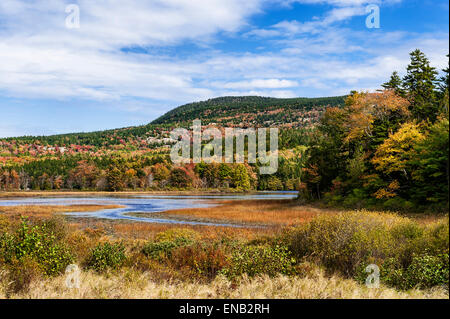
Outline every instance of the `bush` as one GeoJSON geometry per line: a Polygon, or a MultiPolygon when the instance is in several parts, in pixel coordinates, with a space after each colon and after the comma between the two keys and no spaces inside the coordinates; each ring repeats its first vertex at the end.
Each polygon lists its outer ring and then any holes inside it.
{"type": "Polygon", "coordinates": [[[270,276],[274,276],[278,274],[292,275],[295,271],[294,267],[296,260],[291,255],[290,251],[285,247],[277,245],[275,246],[245,246],[238,249],[233,253],[229,260],[229,266],[220,272],[232,280],[245,274],[251,277],[260,274],[266,274],[270,276]]]}
{"type": "MultiPolygon", "coordinates": [[[[440,285],[447,286],[448,288],[449,278],[449,254],[442,254],[437,256],[424,255],[422,256],[414,256],[411,263],[406,268],[402,266],[397,258],[389,258],[379,263],[380,265],[380,281],[389,286],[391,286],[406,290],[414,288],[421,289],[429,288],[440,285]]],[[[366,265],[362,265],[359,269],[356,279],[362,283],[364,283],[368,274],[364,271],[366,265]]]]}
{"type": "Polygon", "coordinates": [[[443,254],[436,256],[430,256],[426,255],[424,256],[414,257],[411,264],[407,269],[404,276],[405,278],[406,288],[411,288],[415,287],[422,288],[429,288],[438,285],[444,285],[448,287],[449,279],[449,254],[443,254]]]}
{"type": "Polygon", "coordinates": [[[109,268],[116,269],[123,265],[126,259],[125,251],[125,247],[121,243],[111,244],[107,242],[102,244],[98,244],[91,252],[86,263],[88,268],[96,270],[97,272],[101,272],[105,271],[109,268]]]}
{"type": "Polygon", "coordinates": [[[158,233],[155,238],[156,241],[177,241],[175,240],[183,241],[181,240],[190,241],[195,241],[199,239],[200,237],[199,233],[193,230],[186,228],[174,228],[163,232],[158,233]]]}
{"type": "Polygon", "coordinates": [[[198,243],[188,246],[180,247],[173,252],[170,260],[173,265],[179,268],[187,267],[199,274],[208,278],[212,278],[216,276],[218,272],[227,266],[228,262],[225,250],[218,244],[202,244],[198,243]]]}
{"type": "Polygon", "coordinates": [[[15,258],[13,258],[10,263],[8,269],[9,269],[8,276],[9,285],[6,289],[7,294],[12,293],[10,292],[17,293],[24,291],[28,291],[31,283],[35,280],[42,276],[42,271],[40,266],[37,261],[29,257],[25,257],[19,260],[15,258]]]}
{"type": "Polygon", "coordinates": [[[144,246],[142,250],[143,254],[154,259],[161,260],[165,259],[170,258],[174,249],[180,247],[187,246],[192,244],[199,238],[199,234],[194,231],[189,229],[175,228],[157,234],[155,238],[157,240],[154,242],[149,242],[144,246]]]}
{"type": "Polygon", "coordinates": [[[39,226],[29,225],[26,220],[23,220],[16,232],[12,235],[5,233],[0,238],[0,258],[7,264],[13,265],[13,261],[17,263],[26,258],[33,259],[39,266],[46,275],[55,275],[61,273],[65,268],[69,264],[73,261],[72,255],[65,245],[60,242],[50,227],[45,223],[39,226]]]}
{"type": "Polygon", "coordinates": [[[309,259],[318,262],[331,271],[336,271],[364,282],[367,275],[364,270],[367,265],[376,263],[380,268],[380,279],[386,284],[404,289],[412,288],[416,286],[425,287],[439,284],[448,279],[448,264],[443,261],[441,255],[448,255],[448,220],[437,223],[430,226],[422,226],[406,218],[399,217],[392,214],[372,213],[361,211],[331,215],[323,215],[316,218],[309,223],[291,231],[287,237],[287,242],[296,257],[309,259]]]}
{"type": "Polygon", "coordinates": [[[152,258],[153,259],[161,260],[169,258],[171,255],[173,250],[176,248],[186,244],[185,242],[181,241],[180,242],[176,241],[164,241],[160,242],[150,242],[145,245],[142,250],[142,253],[148,257],[152,258]]]}
{"type": "Polygon", "coordinates": [[[193,177],[185,168],[181,167],[177,168],[175,168],[170,172],[169,181],[170,185],[174,187],[182,188],[186,188],[192,186],[193,181],[193,177]]]}
{"type": "MultiPolygon", "coordinates": [[[[387,234],[384,226],[387,220],[374,213],[361,212],[359,213],[346,213],[335,215],[325,215],[319,216],[307,224],[296,229],[290,234],[289,246],[291,250],[297,258],[312,257],[332,271],[339,271],[349,276],[352,276],[359,264],[365,261],[370,257],[383,258],[391,245],[389,241],[386,237],[387,234]]],[[[395,219],[392,215],[388,219],[395,219]]]]}
{"type": "Polygon", "coordinates": [[[55,216],[43,221],[41,224],[42,229],[47,233],[52,233],[58,241],[62,240],[66,238],[68,234],[68,227],[62,216],[55,216]]]}

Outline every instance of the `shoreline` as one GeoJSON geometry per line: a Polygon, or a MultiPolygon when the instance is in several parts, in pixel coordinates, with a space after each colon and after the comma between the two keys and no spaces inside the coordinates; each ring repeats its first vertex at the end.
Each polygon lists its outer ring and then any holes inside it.
{"type": "Polygon", "coordinates": [[[158,191],[160,190],[150,191],[145,190],[139,191],[122,191],[118,192],[108,191],[81,191],[65,190],[57,191],[53,190],[45,191],[0,191],[0,199],[4,198],[19,197],[59,196],[96,196],[100,195],[105,196],[119,196],[142,195],[190,195],[194,196],[199,195],[241,195],[248,195],[266,193],[278,193],[282,192],[293,193],[296,191],[258,191],[254,190],[250,191],[241,191],[205,189],[206,190],[170,190],[158,191]]]}

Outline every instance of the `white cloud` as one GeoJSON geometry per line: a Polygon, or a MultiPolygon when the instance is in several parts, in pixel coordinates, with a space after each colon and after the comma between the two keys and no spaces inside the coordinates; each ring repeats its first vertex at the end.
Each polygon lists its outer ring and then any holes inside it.
{"type": "Polygon", "coordinates": [[[255,79],[248,81],[244,81],[224,83],[212,83],[213,86],[228,89],[250,89],[254,88],[263,89],[271,88],[274,89],[289,88],[298,86],[298,82],[290,80],[282,79],[283,80],[277,79],[255,79]]]}
{"type": "Polygon", "coordinates": [[[295,92],[287,90],[251,90],[249,91],[227,91],[220,94],[220,96],[261,96],[265,97],[286,98],[293,98],[298,96],[295,92]]]}
{"type": "Polygon", "coordinates": [[[260,10],[262,0],[236,1],[211,0],[207,1],[195,0],[120,1],[116,0],[79,0],[81,29],[65,29],[65,7],[68,1],[56,0],[33,2],[25,0],[1,0],[0,5],[0,61],[0,88],[6,95],[24,97],[66,98],[77,97],[99,100],[118,99],[131,96],[145,98],[179,101],[206,97],[213,94],[209,89],[195,86],[191,77],[201,72],[201,65],[159,55],[135,55],[122,52],[122,47],[175,45],[186,40],[204,42],[219,32],[235,32],[245,25],[248,17],[260,10]]]}
{"type": "Polygon", "coordinates": [[[301,22],[296,20],[286,21],[282,21],[273,25],[267,29],[255,29],[247,33],[246,36],[270,37],[283,36],[287,37],[307,33],[309,34],[323,32],[330,26],[336,23],[348,20],[356,16],[367,15],[366,8],[369,5],[390,5],[401,2],[403,0],[280,0],[283,4],[288,5],[295,3],[318,5],[328,4],[334,7],[331,10],[327,11],[322,18],[318,17],[313,17],[312,21],[301,22]]]}
{"type": "MultiPolygon", "coordinates": [[[[423,49],[435,66],[442,68],[445,64],[448,45],[448,33],[419,35],[402,32],[369,33],[365,30],[356,31],[342,28],[339,23],[361,13],[361,9],[369,1],[320,1],[306,0],[296,1],[305,4],[326,4],[334,6],[320,18],[304,22],[294,21],[281,21],[266,29],[254,29],[250,34],[275,38],[263,44],[271,50],[237,53],[215,50],[207,45],[215,41],[218,34],[233,32],[237,36],[248,27],[249,17],[263,9],[265,0],[251,0],[243,2],[239,0],[191,0],[137,1],[101,0],[97,1],[79,0],[81,15],[81,28],[69,30],[64,27],[66,1],[58,0],[35,2],[20,0],[1,0],[0,5],[0,91],[2,95],[16,97],[63,99],[80,98],[118,106],[131,111],[149,114],[161,114],[158,105],[166,109],[182,103],[224,95],[259,95],[280,97],[332,95],[348,93],[352,89],[378,87],[395,69],[401,72],[409,61],[408,53],[417,47],[423,49]],[[185,42],[205,45],[186,57],[157,49],[174,47],[185,42]],[[125,52],[121,49],[137,46],[146,50],[145,54],[125,52]]],[[[374,1],[378,3],[393,3],[397,1],[374,1]]]]}

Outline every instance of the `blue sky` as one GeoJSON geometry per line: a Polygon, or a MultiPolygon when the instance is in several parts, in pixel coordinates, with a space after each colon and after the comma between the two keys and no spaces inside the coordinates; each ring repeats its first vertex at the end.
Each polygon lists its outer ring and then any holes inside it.
{"type": "Polygon", "coordinates": [[[395,69],[403,75],[409,60],[408,53],[417,47],[423,50],[436,68],[441,69],[446,65],[449,42],[449,1],[381,0],[164,0],[95,0],[0,0],[0,136],[36,135],[97,130],[145,124],[178,105],[224,95],[254,95],[284,97],[309,97],[343,95],[352,90],[376,90],[395,69]],[[371,4],[380,6],[380,29],[366,28],[366,7],[371,4]],[[67,28],[65,21],[68,15],[65,11],[68,4],[77,4],[80,10],[80,28],[67,28]]]}

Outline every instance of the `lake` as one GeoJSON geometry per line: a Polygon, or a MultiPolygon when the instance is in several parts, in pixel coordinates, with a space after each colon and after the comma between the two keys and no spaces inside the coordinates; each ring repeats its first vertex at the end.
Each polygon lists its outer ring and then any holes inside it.
{"type": "Polygon", "coordinates": [[[250,194],[202,195],[142,195],[120,196],[98,196],[44,197],[32,197],[20,198],[0,199],[0,206],[39,205],[115,205],[125,206],[123,208],[105,209],[93,212],[74,212],[66,213],[68,216],[76,218],[91,218],[115,220],[124,220],[140,222],[180,224],[220,226],[239,227],[239,225],[233,224],[195,221],[187,221],[170,219],[145,217],[130,215],[133,213],[157,213],[171,210],[175,210],[191,208],[205,208],[219,205],[219,201],[228,200],[269,200],[292,199],[297,197],[297,192],[259,192],[250,194]]]}

